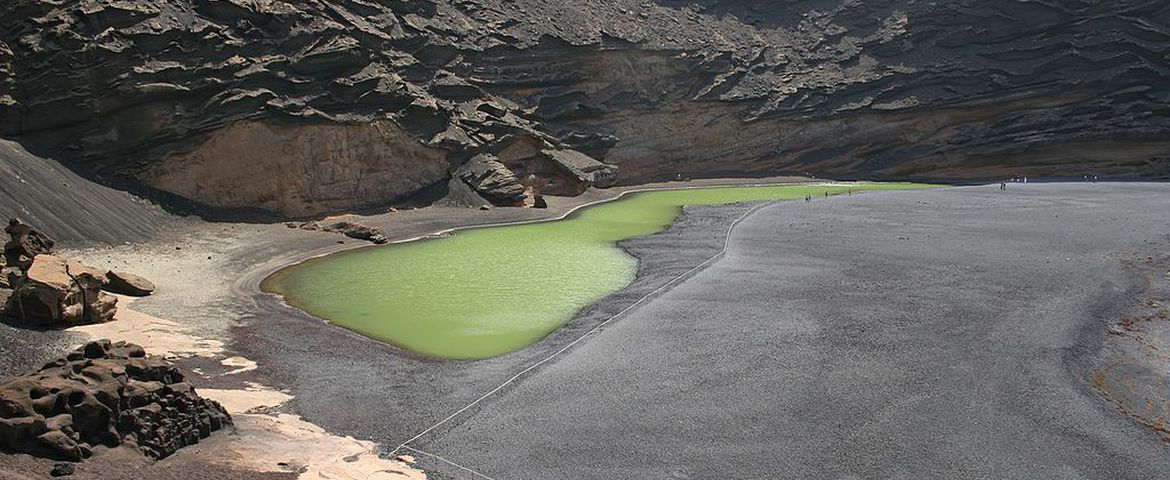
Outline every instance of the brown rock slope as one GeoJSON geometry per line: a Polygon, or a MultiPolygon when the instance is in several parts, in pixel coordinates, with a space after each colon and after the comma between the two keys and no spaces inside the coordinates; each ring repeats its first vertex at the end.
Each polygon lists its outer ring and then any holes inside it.
{"type": "Polygon", "coordinates": [[[149,457],[162,458],[187,445],[195,444],[215,431],[231,424],[231,418],[217,402],[201,398],[178,370],[161,358],[148,357],[140,346],[104,340],[90,343],[60,359],[50,362],[37,372],[12,379],[0,385],[0,448],[50,458],[74,461],[89,457],[97,446],[114,447],[130,443],[149,457]]]}
{"type": "Polygon", "coordinates": [[[1027,175],[1165,178],[1170,174],[1169,4],[1134,0],[1106,2],[992,0],[958,2],[691,0],[484,0],[393,2],[350,0],[263,1],[15,0],[0,6],[0,134],[98,175],[127,179],[216,208],[257,208],[291,217],[383,204],[429,189],[447,189],[454,170],[478,154],[492,155],[535,194],[534,186],[556,186],[557,193],[577,191],[593,180],[622,182],[743,172],[810,173],[843,177],[960,179],[1027,175]]]}

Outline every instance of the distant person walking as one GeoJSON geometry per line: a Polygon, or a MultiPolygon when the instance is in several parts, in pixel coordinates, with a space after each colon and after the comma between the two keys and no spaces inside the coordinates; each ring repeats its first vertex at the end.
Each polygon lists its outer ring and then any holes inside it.
{"type": "Polygon", "coordinates": [[[824,197],[827,198],[829,197],[829,192],[827,191],[824,192],[824,197]]]}

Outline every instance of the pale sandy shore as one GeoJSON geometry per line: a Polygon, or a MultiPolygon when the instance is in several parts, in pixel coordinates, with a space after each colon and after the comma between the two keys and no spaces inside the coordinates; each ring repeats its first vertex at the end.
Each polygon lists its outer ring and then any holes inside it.
{"type": "MultiPolygon", "coordinates": [[[[187,218],[150,242],[113,246],[62,248],[62,254],[97,267],[133,272],[152,280],[158,288],[154,295],[141,299],[121,298],[118,319],[113,323],[75,328],[67,332],[22,332],[5,341],[14,359],[9,372],[30,368],[88,339],[108,338],[141,344],[152,354],[169,357],[190,374],[201,394],[222,402],[236,420],[235,431],[221,434],[158,463],[148,463],[116,451],[79,465],[77,478],[133,478],[165,472],[165,478],[271,478],[379,480],[425,477],[422,471],[411,466],[410,457],[380,458],[396,439],[408,436],[415,424],[424,424],[444,411],[442,403],[413,419],[410,403],[386,397],[385,408],[399,410],[386,423],[373,430],[346,424],[344,410],[355,407],[330,391],[288,384],[315,368],[290,355],[268,355],[272,345],[293,346],[300,340],[296,328],[317,328],[316,342],[360,345],[397,362],[395,375],[406,376],[418,371],[417,379],[401,379],[401,392],[417,405],[422,397],[449,393],[453,405],[524,361],[526,354],[499,362],[464,363],[448,366],[411,357],[387,346],[324,324],[258,290],[260,282],[274,271],[306,259],[347,249],[369,247],[368,243],[332,233],[307,231],[278,224],[210,223],[187,218]],[[490,372],[479,381],[462,384],[430,381],[435,377],[462,377],[485,368],[490,372]],[[442,384],[442,388],[421,393],[410,385],[442,384]],[[400,423],[401,436],[385,436],[400,423]],[[49,335],[55,343],[41,345],[41,335],[49,335]],[[300,327],[287,328],[288,321],[300,322],[300,327]],[[337,415],[321,413],[332,407],[337,415]],[[304,409],[314,418],[303,417],[304,409]]],[[[373,215],[344,215],[349,219],[381,228],[394,243],[463,227],[557,219],[585,205],[611,200],[634,190],[810,182],[804,178],[780,177],[757,179],[726,179],[654,184],[591,191],[574,198],[548,197],[549,209],[498,208],[487,211],[462,207],[438,206],[373,215]]],[[[52,463],[20,455],[0,455],[0,473],[41,478],[52,463]]],[[[372,383],[386,382],[386,378],[349,374],[345,381],[360,377],[372,383]]]]}

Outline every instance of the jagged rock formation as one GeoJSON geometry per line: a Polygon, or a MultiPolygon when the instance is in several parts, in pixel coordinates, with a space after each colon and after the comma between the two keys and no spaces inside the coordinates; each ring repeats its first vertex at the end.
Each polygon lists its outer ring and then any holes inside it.
{"type": "Polygon", "coordinates": [[[1134,0],[1110,2],[993,0],[952,2],[695,0],[451,0],[369,2],[364,0],[160,0],[89,0],[78,2],[14,0],[0,7],[0,134],[101,175],[119,175],[209,206],[259,208],[293,217],[381,204],[435,186],[448,188],[451,173],[476,155],[492,154],[530,190],[545,185],[561,195],[578,190],[571,177],[603,183],[750,172],[819,174],[846,177],[982,178],[1014,174],[1162,178],[1170,175],[1169,4],[1134,0]],[[572,166],[567,173],[555,152],[570,152],[572,166]]]}
{"type": "Polygon", "coordinates": [[[195,444],[215,431],[232,424],[231,418],[217,402],[201,398],[180,372],[164,359],[147,356],[142,347],[132,344],[103,340],[89,343],[64,357],[48,363],[38,371],[0,384],[0,448],[48,458],[75,461],[89,457],[96,446],[116,447],[126,443],[136,446],[148,457],[163,458],[185,446],[195,444]]]}
{"type": "Polygon", "coordinates": [[[525,188],[519,181],[514,173],[494,156],[482,154],[473,158],[457,169],[454,173],[455,177],[470,186],[484,198],[498,204],[511,205],[520,205],[525,199],[525,188]]]}
{"type": "Polygon", "coordinates": [[[28,268],[35,256],[51,252],[55,242],[51,237],[40,232],[16,218],[11,218],[4,230],[10,237],[4,246],[3,253],[5,265],[11,267],[28,268]]]}

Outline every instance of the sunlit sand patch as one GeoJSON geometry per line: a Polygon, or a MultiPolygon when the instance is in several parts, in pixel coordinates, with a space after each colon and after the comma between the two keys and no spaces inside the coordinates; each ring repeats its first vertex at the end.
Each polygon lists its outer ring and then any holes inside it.
{"type": "Polygon", "coordinates": [[[257,363],[247,358],[238,356],[236,357],[232,357],[221,360],[221,364],[227,367],[235,367],[235,370],[228,371],[223,375],[232,375],[246,372],[254,370],[257,368],[257,363]]]}
{"type": "Polygon", "coordinates": [[[259,413],[263,409],[276,407],[293,398],[288,395],[254,383],[244,390],[199,389],[200,394],[219,402],[232,414],[238,434],[227,439],[224,457],[236,466],[264,472],[300,471],[299,480],[381,480],[426,479],[424,473],[409,466],[406,461],[411,459],[393,460],[380,458],[376,444],[347,437],[335,436],[296,415],[259,413]]]}
{"type": "Polygon", "coordinates": [[[261,409],[277,407],[292,399],[292,396],[269,387],[249,382],[247,387],[243,389],[198,389],[200,395],[217,401],[227,409],[232,415],[250,413],[261,409]]]}
{"type": "MultiPolygon", "coordinates": [[[[234,418],[236,435],[223,435],[220,439],[225,450],[216,457],[235,466],[262,472],[301,472],[297,479],[306,480],[382,480],[425,479],[425,473],[399,461],[380,458],[376,443],[333,435],[296,415],[265,413],[266,409],[278,407],[294,398],[288,394],[260,384],[248,383],[244,389],[197,389],[200,395],[220,402],[234,418]]],[[[171,358],[199,356],[213,358],[224,353],[224,342],[195,336],[181,324],[133,310],[123,296],[115,321],[103,324],[74,327],[69,330],[81,333],[92,339],[105,338],[139,344],[151,354],[171,358]]],[[[238,374],[256,369],[256,363],[244,357],[232,357],[221,360],[222,365],[235,368],[224,375],[238,374]]]]}
{"type": "Polygon", "coordinates": [[[132,309],[125,302],[127,297],[121,297],[115,320],[107,323],[74,327],[68,330],[86,335],[92,339],[109,339],[117,341],[125,341],[144,346],[150,354],[167,358],[188,357],[192,356],[213,357],[223,352],[224,342],[196,337],[190,334],[187,328],[178,323],[143,313],[132,309]]]}

